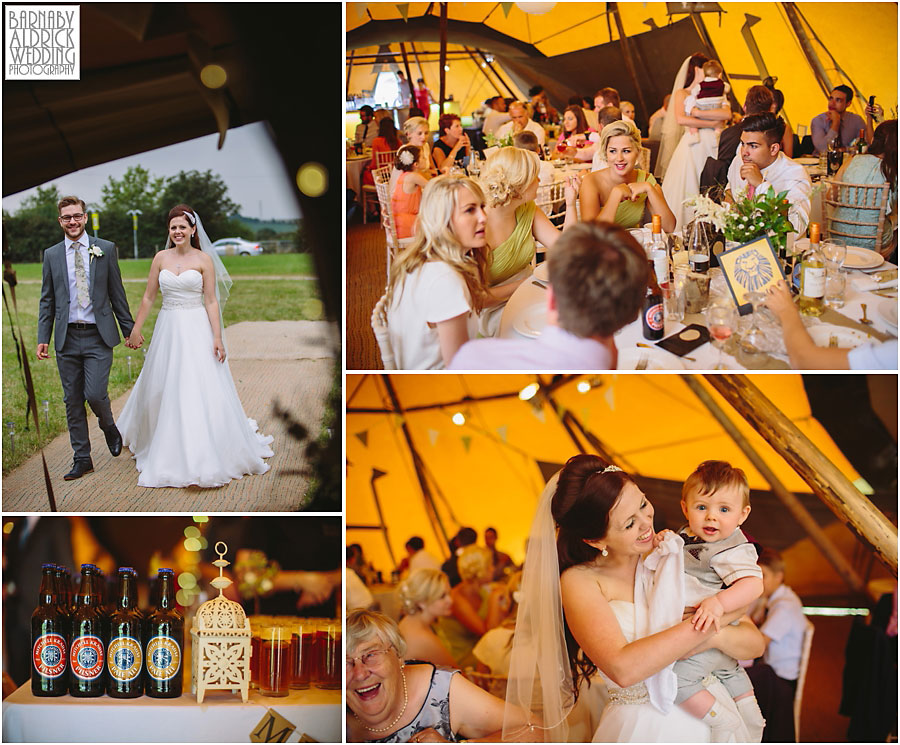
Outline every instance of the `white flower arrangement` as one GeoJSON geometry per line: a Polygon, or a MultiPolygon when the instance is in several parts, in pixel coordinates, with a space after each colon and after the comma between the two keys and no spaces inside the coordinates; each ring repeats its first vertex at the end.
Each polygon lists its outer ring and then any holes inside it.
{"type": "Polygon", "coordinates": [[[729,205],[720,205],[707,196],[699,194],[684,201],[684,206],[691,207],[694,211],[695,219],[712,224],[719,230],[724,230],[727,215],[729,211],[729,205]]]}
{"type": "Polygon", "coordinates": [[[90,246],[88,251],[91,258],[102,258],[104,254],[102,250],[95,244],[90,246]]]}

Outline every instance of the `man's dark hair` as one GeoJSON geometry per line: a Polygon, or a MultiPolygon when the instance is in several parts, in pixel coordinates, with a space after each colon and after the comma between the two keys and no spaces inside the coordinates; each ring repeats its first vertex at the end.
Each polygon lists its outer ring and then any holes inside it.
{"type": "Polygon", "coordinates": [[[605,87],[600,89],[595,96],[602,96],[606,105],[610,105],[618,107],[620,103],[620,97],[619,93],[615,88],[609,87],[605,87]]]}
{"type": "Polygon", "coordinates": [[[533,97],[543,92],[544,90],[543,86],[539,85],[535,85],[530,88],[528,93],[529,97],[533,97]]]}
{"type": "Polygon", "coordinates": [[[496,536],[497,534],[497,532],[495,528],[490,526],[486,528],[485,529],[485,533],[489,532],[493,532],[496,536]]]}
{"type": "Polygon", "coordinates": [[[744,113],[746,115],[770,112],[774,101],[774,95],[772,91],[769,87],[761,85],[754,85],[747,92],[744,104],[744,113]]]}
{"type": "Polygon", "coordinates": [[[457,542],[459,547],[463,547],[477,543],[478,534],[472,527],[462,527],[457,534],[457,542]]]}
{"type": "Polygon", "coordinates": [[[418,536],[413,536],[406,542],[405,546],[415,551],[420,550],[424,548],[424,542],[422,538],[418,536]]]}
{"type": "Polygon", "coordinates": [[[77,196],[62,196],[58,202],[58,214],[60,214],[63,207],[74,205],[80,205],[82,212],[86,212],[87,210],[85,202],[77,196]]]}
{"type": "Polygon", "coordinates": [[[770,112],[747,115],[741,122],[740,125],[742,132],[756,132],[763,133],[768,144],[781,143],[785,130],[785,124],[784,120],[770,112]]]}
{"type": "Polygon", "coordinates": [[[582,106],[583,102],[582,97],[577,95],[574,95],[569,97],[567,106],[568,105],[582,106]]]}
{"type": "Polygon", "coordinates": [[[849,86],[841,84],[842,85],[835,86],[831,91],[839,91],[844,93],[847,104],[849,105],[853,98],[853,91],[849,86]]]}
{"type": "Polygon", "coordinates": [[[649,278],[649,271],[645,252],[627,231],[613,224],[603,223],[581,222],[564,231],[548,260],[550,280],[557,308],[559,327],[580,338],[610,336],[620,328],[636,319],[642,307],[649,278]]]}
{"type": "Polygon", "coordinates": [[[363,105],[360,109],[360,113],[364,112],[371,116],[374,116],[374,110],[372,106],[368,105],[363,105]]]}

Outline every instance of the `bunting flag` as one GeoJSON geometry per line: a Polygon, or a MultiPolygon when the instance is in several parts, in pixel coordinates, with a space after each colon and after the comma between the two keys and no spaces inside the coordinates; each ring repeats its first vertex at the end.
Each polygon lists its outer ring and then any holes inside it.
{"type": "Polygon", "coordinates": [[[435,445],[438,439],[440,432],[439,430],[432,429],[428,429],[427,432],[430,443],[433,447],[435,445]]]}
{"type": "Polygon", "coordinates": [[[545,415],[543,407],[532,407],[532,412],[535,417],[540,421],[545,423],[545,415]]]}
{"type": "Polygon", "coordinates": [[[509,13],[514,3],[512,2],[501,2],[500,4],[502,9],[504,13],[504,17],[508,18],[509,13]]]}
{"type": "Polygon", "coordinates": [[[611,411],[615,411],[615,407],[614,386],[607,386],[606,390],[604,393],[604,397],[611,411]]]}
{"type": "Polygon", "coordinates": [[[404,21],[404,22],[408,22],[409,3],[403,3],[401,4],[396,4],[396,7],[404,21]]]}
{"type": "Polygon", "coordinates": [[[372,474],[371,478],[373,481],[387,474],[387,472],[382,471],[379,469],[372,467],[372,474]]]}
{"type": "Polygon", "coordinates": [[[394,425],[395,429],[399,429],[404,425],[405,421],[403,416],[394,412],[392,415],[392,421],[394,425]]]}
{"type": "Polygon", "coordinates": [[[469,452],[472,438],[468,435],[463,435],[465,436],[461,436],[461,440],[464,447],[467,453],[469,452]]]}
{"type": "Polygon", "coordinates": [[[363,430],[365,431],[355,433],[355,435],[363,445],[365,447],[367,447],[368,434],[368,430],[363,430]]]}
{"type": "Polygon", "coordinates": [[[497,428],[497,432],[502,442],[507,443],[507,424],[497,428]]]}

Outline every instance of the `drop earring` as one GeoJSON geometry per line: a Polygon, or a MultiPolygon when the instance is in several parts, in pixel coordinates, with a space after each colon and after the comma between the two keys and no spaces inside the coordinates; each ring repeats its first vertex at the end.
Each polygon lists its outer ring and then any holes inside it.
{"type": "Polygon", "coordinates": [[[609,553],[606,547],[604,547],[600,552],[602,557],[607,557],[609,553]]]}

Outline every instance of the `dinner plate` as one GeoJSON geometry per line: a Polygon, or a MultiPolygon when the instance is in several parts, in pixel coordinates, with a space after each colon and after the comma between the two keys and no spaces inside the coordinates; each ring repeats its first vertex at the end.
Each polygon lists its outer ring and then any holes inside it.
{"type": "Polygon", "coordinates": [[[867,270],[876,268],[880,266],[884,263],[885,259],[879,252],[861,247],[852,246],[848,246],[846,258],[842,266],[847,269],[854,269],[867,270]]]}
{"type": "Polygon", "coordinates": [[[793,158],[794,162],[798,163],[802,165],[818,165],[820,159],[816,157],[799,157],[797,158],[793,158]]]}
{"type": "Polygon", "coordinates": [[[835,336],[837,340],[837,346],[840,348],[854,348],[870,340],[870,337],[865,333],[858,330],[840,326],[836,326],[829,324],[820,324],[809,327],[807,330],[818,347],[828,347],[829,345],[831,336],[835,336]]]}
{"type": "Polygon", "coordinates": [[[536,266],[532,275],[537,279],[544,281],[549,281],[549,277],[548,262],[544,261],[536,266]]]}
{"type": "Polygon", "coordinates": [[[657,348],[648,348],[631,347],[618,351],[617,370],[636,370],[642,356],[647,360],[647,366],[641,369],[650,370],[662,370],[685,369],[683,361],[675,355],[657,348]]]}
{"type": "Polygon", "coordinates": [[[896,335],[898,328],[898,308],[896,299],[884,299],[877,307],[878,314],[888,325],[891,331],[896,335]]]}
{"type": "Polygon", "coordinates": [[[520,312],[513,323],[513,329],[522,336],[533,339],[540,336],[546,324],[546,302],[535,304],[520,312]]]}

